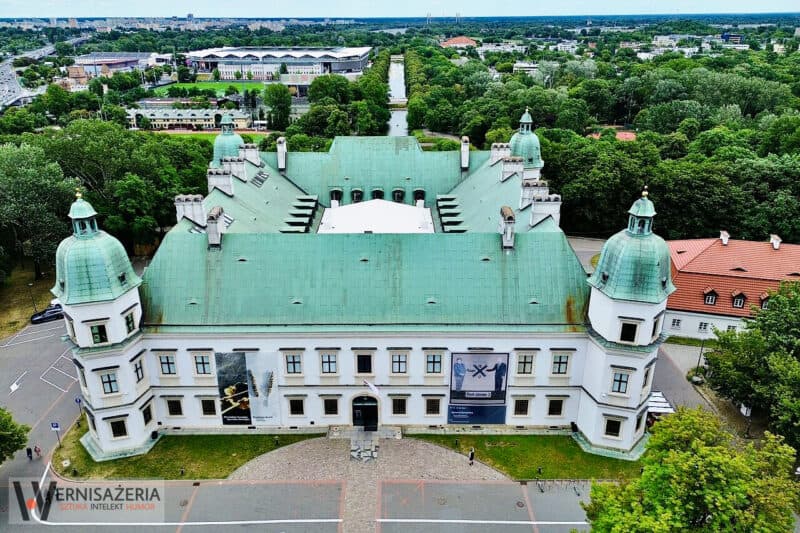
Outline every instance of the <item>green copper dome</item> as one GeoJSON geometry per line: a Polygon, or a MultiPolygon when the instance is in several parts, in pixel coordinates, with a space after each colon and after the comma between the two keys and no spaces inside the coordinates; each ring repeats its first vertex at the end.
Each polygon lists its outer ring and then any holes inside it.
{"type": "Polygon", "coordinates": [[[90,204],[79,197],[72,205],[70,213],[73,223],[74,234],[60,243],[56,253],[56,282],[51,291],[63,304],[70,305],[111,300],[118,297],[141,284],[141,280],[134,271],[123,246],[117,239],[98,229],[95,219],[96,213],[90,204]]]}
{"type": "Polygon", "coordinates": [[[216,138],[214,142],[213,157],[212,165],[216,167],[221,166],[221,159],[225,157],[238,157],[239,153],[239,148],[244,142],[242,138],[234,132],[234,124],[231,115],[226,114],[222,118],[220,124],[222,132],[216,138]]]}
{"type": "Polygon", "coordinates": [[[596,269],[588,281],[591,286],[601,291],[610,298],[648,303],[661,303],[676,290],[671,280],[671,259],[668,246],[662,238],[652,233],[652,219],[655,214],[653,203],[648,199],[646,190],[641,198],[635,202],[629,212],[630,216],[628,228],[612,236],[604,245],[596,269]]]}
{"type": "Polygon", "coordinates": [[[544,168],[544,162],[541,157],[541,151],[540,142],[537,136],[532,130],[532,118],[527,107],[525,112],[521,118],[519,131],[512,136],[510,143],[511,151],[511,155],[523,158],[523,168],[544,168]]]}

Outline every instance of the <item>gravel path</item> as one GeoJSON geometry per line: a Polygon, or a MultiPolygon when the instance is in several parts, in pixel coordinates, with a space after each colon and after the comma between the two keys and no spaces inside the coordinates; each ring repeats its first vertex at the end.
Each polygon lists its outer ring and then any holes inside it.
{"type": "Polygon", "coordinates": [[[342,480],[346,481],[343,531],[349,533],[375,532],[378,497],[378,480],[393,479],[480,480],[508,480],[505,475],[477,461],[470,467],[465,456],[429,443],[413,439],[380,440],[379,460],[363,463],[349,459],[350,441],[346,439],[317,438],[300,442],[261,456],[244,465],[231,474],[228,479],[240,480],[263,479],[286,480],[342,480]]]}

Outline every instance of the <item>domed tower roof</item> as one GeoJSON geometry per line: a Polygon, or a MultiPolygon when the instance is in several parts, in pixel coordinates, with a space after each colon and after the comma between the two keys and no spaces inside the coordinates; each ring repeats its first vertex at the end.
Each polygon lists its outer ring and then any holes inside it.
{"type": "Polygon", "coordinates": [[[652,224],[656,211],[645,187],[641,198],[636,201],[629,211],[629,226],[612,237],[604,244],[597,267],[587,282],[610,298],[648,303],[662,303],[675,289],[671,279],[671,259],[668,246],[663,239],[652,233],[652,224]]]}
{"type": "Polygon", "coordinates": [[[95,210],[88,202],[82,199],[79,192],[78,197],[71,207],[69,215],[72,220],[74,234],[61,242],[56,253],[56,285],[50,290],[64,305],[70,305],[111,300],[118,297],[141,284],[141,280],[134,271],[123,246],[117,239],[98,229],[95,210]]]}
{"type": "Polygon", "coordinates": [[[532,130],[532,126],[533,120],[527,107],[525,112],[521,118],[519,131],[513,135],[510,142],[511,150],[511,156],[522,157],[524,168],[536,168],[540,169],[544,167],[544,162],[541,158],[541,151],[540,142],[537,136],[532,130]]]}
{"type": "Polygon", "coordinates": [[[243,145],[244,141],[239,135],[234,132],[234,124],[231,115],[227,114],[222,117],[220,124],[221,132],[215,139],[214,144],[212,166],[216,167],[221,166],[221,159],[225,157],[238,157],[239,153],[239,146],[243,145]]]}

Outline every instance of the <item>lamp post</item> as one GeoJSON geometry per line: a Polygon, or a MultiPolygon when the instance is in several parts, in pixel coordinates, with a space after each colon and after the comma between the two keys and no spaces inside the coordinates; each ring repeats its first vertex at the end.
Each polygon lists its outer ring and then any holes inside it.
{"type": "Polygon", "coordinates": [[[696,367],[696,375],[698,374],[703,353],[705,338],[701,339],[701,345],[696,367]]]}
{"type": "Polygon", "coordinates": [[[33,283],[28,283],[27,285],[28,287],[29,295],[31,299],[35,313],[38,313],[38,311],[34,297],[32,291],[33,283]]]}

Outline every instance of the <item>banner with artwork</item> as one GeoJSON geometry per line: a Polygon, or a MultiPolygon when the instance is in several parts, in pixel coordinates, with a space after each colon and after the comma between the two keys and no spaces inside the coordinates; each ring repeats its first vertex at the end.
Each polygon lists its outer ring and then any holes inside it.
{"type": "Polygon", "coordinates": [[[222,425],[279,425],[279,415],[276,380],[276,367],[280,354],[239,351],[215,354],[222,421],[222,425]]]}
{"type": "Polygon", "coordinates": [[[469,353],[452,353],[451,364],[450,395],[448,411],[448,424],[505,424],[507,378],[509,353],[470,352],[469,353]]]}

